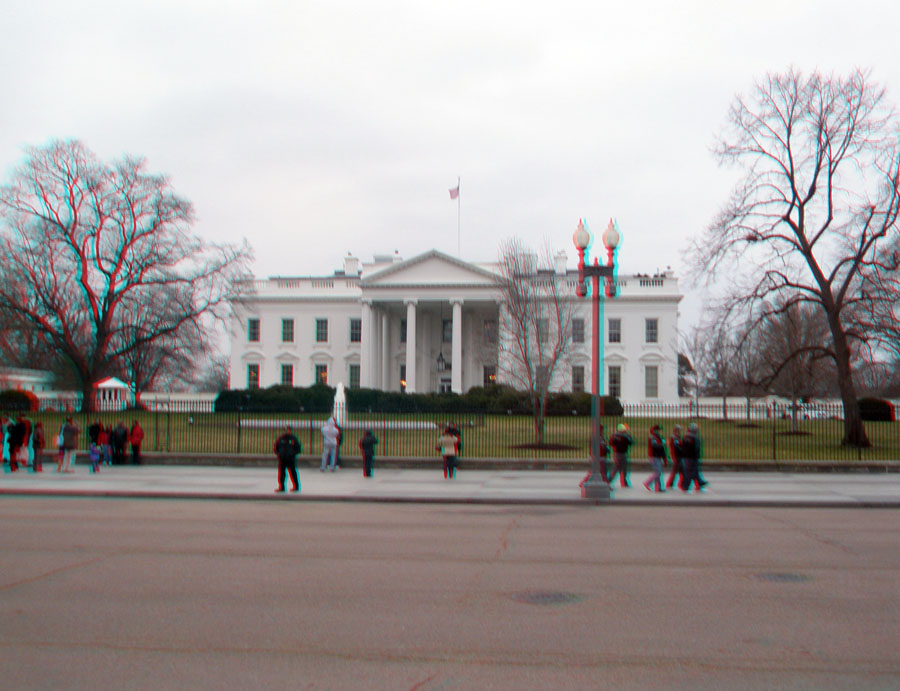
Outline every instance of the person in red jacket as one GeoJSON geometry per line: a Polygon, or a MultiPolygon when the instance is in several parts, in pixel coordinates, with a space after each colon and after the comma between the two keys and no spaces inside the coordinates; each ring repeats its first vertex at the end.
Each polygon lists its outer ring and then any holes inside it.
{"type": "Polygon", "coordinates": [[[144,433],[137,420],[134,420],[129,436],[132,452],[132,462],[136,465],[141,464],[141,445],[144,437],[144,433]]]}

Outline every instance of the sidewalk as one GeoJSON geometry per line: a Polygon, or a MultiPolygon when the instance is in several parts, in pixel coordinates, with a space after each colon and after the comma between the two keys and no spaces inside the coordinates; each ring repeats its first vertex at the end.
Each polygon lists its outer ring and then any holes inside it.
{"type": "Polygon", "coordinates": [[[79,465],[72,474],[58,474],[49,463],[41,474],[24,471],[0,473],[0,496],[51,496],[266,500],[279,501],[351,501],[495,504],[565,504],[589,506],[596,503],[641,506],[699,506],[870,507],[900,508],[900,473],[825,473],[723,472],[707,471],[708,489],[702,493],[684,493],[676,489],[660,494],[647,492],[641,484],[648,475],[642,471],[632,473],[630,489],[615,488],[610,502],[595,502],[582,499],[579,486],[584,471],[461,470],[455,480],[445,480],[439,469],[376,468],[374,478],[364,478],[358,467],[327,474],[311,468],[300,468],[301,493],[274,494],[277,468],[215,467],[154,465],[105,467],[99,474],[90,474],[88,465],[79,465]]]}

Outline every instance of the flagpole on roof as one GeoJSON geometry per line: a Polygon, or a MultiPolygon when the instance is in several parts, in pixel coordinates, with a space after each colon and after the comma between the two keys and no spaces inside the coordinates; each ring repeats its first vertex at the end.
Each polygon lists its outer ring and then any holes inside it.
{"type": "Polygon", "coordinates": [[[459,258],[461,258],[460,229],[461,206],[460,201],[460,177],[458,176],[457,186],[449,190],[451,200],[456,200],[458,205],[458,217],[457,240],[457,253],[459,258]]]}
{"type": "Polygon", "coordinates": [[[458,176],[457,192],[458,214],[458,258],[462,259],[461,258],[460,229],[461,204],[459,193],[460,185],[460,177],[458,176]]]}

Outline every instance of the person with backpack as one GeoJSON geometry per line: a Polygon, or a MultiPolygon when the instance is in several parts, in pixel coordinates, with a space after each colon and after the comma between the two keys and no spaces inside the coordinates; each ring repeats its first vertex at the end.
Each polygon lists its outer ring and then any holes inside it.
{"type": "Polygon", "coordinates": [[[634,443],[627,424],[622,423],[617,426],[617,431],[610,437],[609,444],[613,450],[614,470],[609,481],[611,485],[618,473],[620,477],[621,488],[627,488],[631,486],[628,480],[628,471],[629,449],[634,443]]]}
{"type": "Polygon", "coordinates": [[[276,441],[274,445],[274,451],[278,459],[278,486],[274,492],[285,492],[285,471],[289,474],[292,484],[291,492],[300,492],[300,484],[296,466],[296,457],[302,450],[302,445],[293,433],[290,425],[286,425],[283,433],[276,441]]]}

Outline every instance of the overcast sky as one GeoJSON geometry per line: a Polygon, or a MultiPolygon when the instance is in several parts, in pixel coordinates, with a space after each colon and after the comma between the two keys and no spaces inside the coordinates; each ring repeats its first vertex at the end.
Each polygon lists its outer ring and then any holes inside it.
{"type": "MultiPolygon", "coordinates": [[[[320,275],[338,269],[348,251],[365,260],[396,249],[405,259],[432,248],[475,261],[493,261],[501,241],[516,234],[532,247],[566,248],[575,266],[571,237],[580,216],[598,233],[615,216],[624,235],[618,264],[623,272],[651,272],[671,266],[680,277],[686,241],[709,224],[735,181],[735,171],[719,168],[709,149],[735,95],[748,92],[757,78],[789,68],[845,73],[855,67],[870,68],[893,102],[900,103],[899,4],[894,1],[625,2],[502,0],[260,1],[124,0],[1,0],[0,33],[3,97],[0,101],[0,171],[5,181],[27,147],[56,138],[79,138],[104,159],[130,153],[147,157],[150,170],[169,175],[176,190],[195,204],[198,234],[220,241],[252,243],[256,275],[320,275]],[[459,238],[457,205],[447,194],[461,176],[459,238]]],[[[701,300],[695,292],[683,303],[686,322],[695,319],[701,300]]]]}

